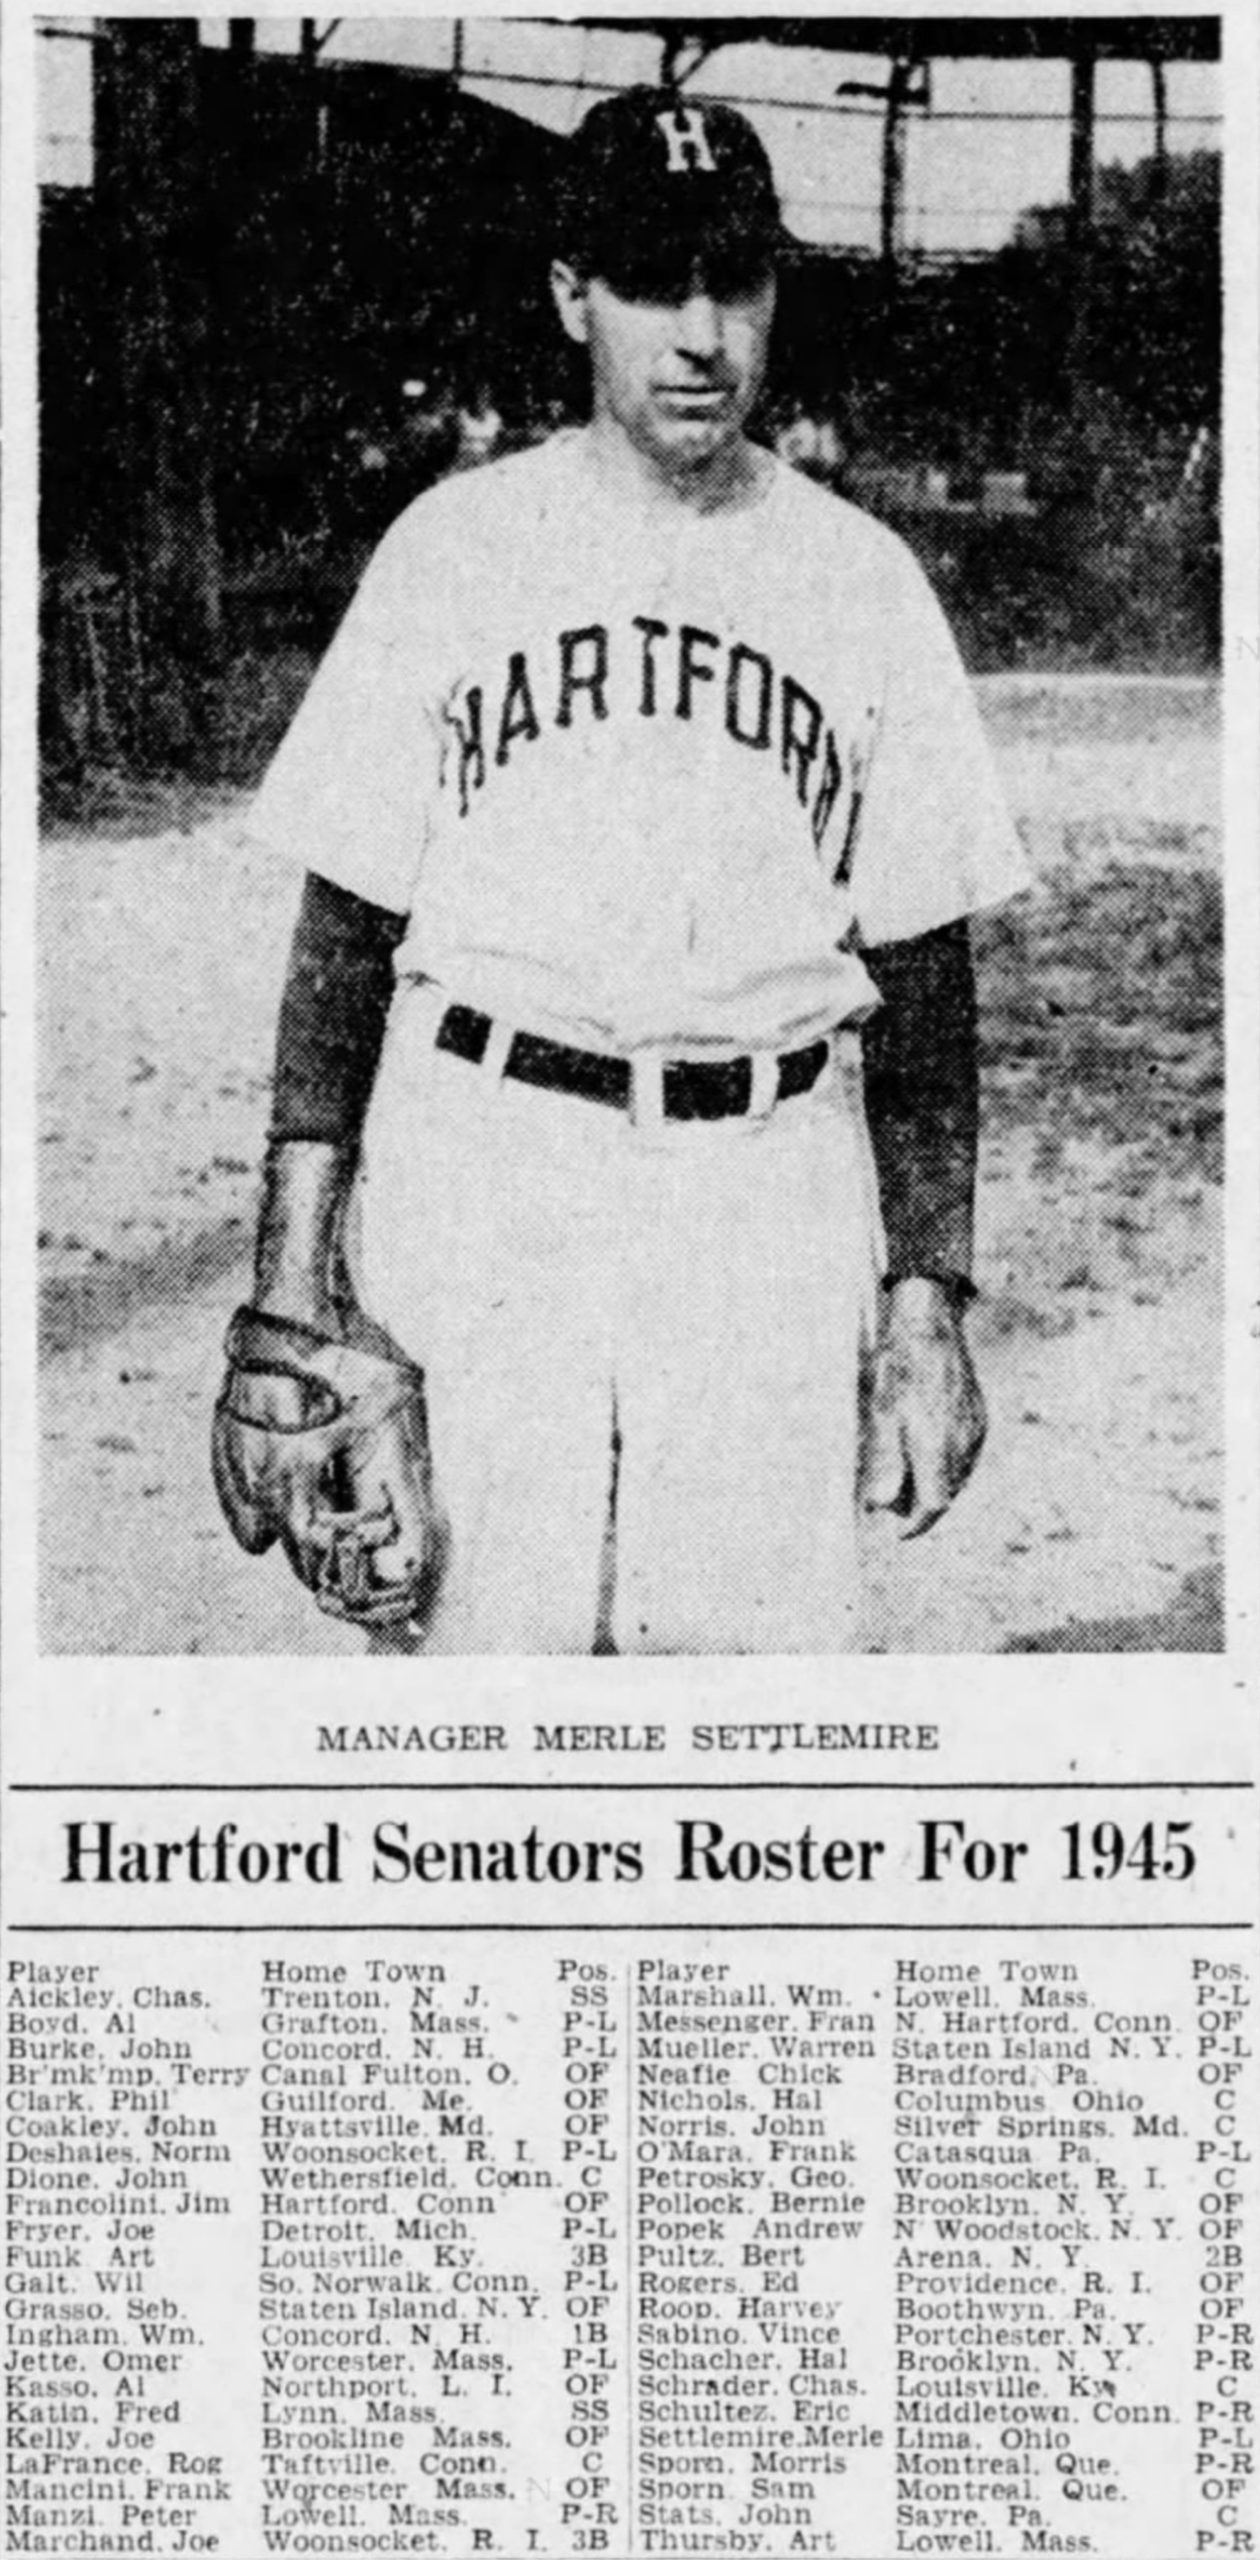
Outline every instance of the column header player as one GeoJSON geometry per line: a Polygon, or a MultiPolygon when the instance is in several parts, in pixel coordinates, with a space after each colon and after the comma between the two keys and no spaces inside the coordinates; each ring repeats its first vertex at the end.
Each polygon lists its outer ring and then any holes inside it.
{"type": "Polygon", "coordinates": [[[307,875],[281,1016],[254,1302],[236,1318],[215,1434],[219,1485],[237,1536],[256,1549],[277,1536],[323,1605],[363,1619],[378,1646],[458,1653],[848,1651],[861,1643],[855,1529],[861,1383],[867,1381],[865,1496],[916,1535],[941,1517],[976,1461],[985,1415],[966,1341],[976,1137],[975,1006],[966,917],[1026,882],[956,647],[923,575],[892,532],[794,474],[745,433],[767,362],[783,236],[770,163],[750,123],[730,108],[637,89],[595,106],[574,141],[551,283],[561,327],[590,361],[590,424],[426,493],[388,533],[261,791],[258,831],[307,875]]]}

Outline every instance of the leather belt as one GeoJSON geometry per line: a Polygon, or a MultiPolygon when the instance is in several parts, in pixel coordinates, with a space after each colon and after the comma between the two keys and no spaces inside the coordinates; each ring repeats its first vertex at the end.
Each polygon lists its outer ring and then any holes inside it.
{"type": "MultiPolygon", "coordinates": [[[[633,1108],[634,1067],[630,1059],[575,1048],[532,1033],[518,1032],[511,1038],[502,1072],[512,1080],[627,1111],[633,1108]]],[[[663,1117],[672,1120],[716,1120],[749,1114],[754,1098],[754,1060],[747,1056],[717,1061],[665,1061],[661,1072],[663,1117]]],[[[484,1061],[494,1028],[490,1016],[456,1002],[447,1007],[436,1035],[435,1047],[475,1065],[484,1061]]],[[[831,1047],[822,1037],[804,1048],[778,1056],[776,1102],[809,1092],[824,1070],[831,1047]]]]}

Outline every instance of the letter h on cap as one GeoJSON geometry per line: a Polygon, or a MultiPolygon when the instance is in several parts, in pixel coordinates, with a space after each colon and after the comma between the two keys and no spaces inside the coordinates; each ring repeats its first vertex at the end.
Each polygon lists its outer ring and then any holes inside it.
{"type": "Polygon", "coordinates": [[[668,153],[667,174],[686,174],[698,171],[716,176],[717,170],[702,112],[693,106],[679,104],[661,113],[656,120],[667,146],[668,153]]]}

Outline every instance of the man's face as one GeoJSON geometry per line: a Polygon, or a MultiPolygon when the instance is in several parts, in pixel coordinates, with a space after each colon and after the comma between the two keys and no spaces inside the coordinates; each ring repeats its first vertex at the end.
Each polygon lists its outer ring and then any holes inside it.
{"type": "Polygon", "coordinates": [[[584,277],[562,263],[553,268],[553,288],[565,331],[590,352],[594,418],[614,423],[644,459],[672,478],[710,465],[739,440],[764,376],[775,303],[775,283],[768,265],[709,258],[684,267],[629,269],[613,282],[601,274],[584,277]]]}

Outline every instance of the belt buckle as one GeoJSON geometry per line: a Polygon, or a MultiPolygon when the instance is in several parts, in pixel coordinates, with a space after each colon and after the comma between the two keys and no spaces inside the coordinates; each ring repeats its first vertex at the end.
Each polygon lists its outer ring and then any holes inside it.
{"type": "Polygon", "coordinates": [[[513,1026],[494,1017],[491,1021],[489,1033],[480,1063],[481,1072],[488,1082],[498,1085],[503,1079],[516,1035],[513,1026]]]}
{"type": "Polygon", "coordinates": [[[752,1080],[749,1102],[744,1116],[751,1124],[764,1125],[775,1109],[779,1098],[779,1083],[780,1067],[777,1052],[758,1050],[751,1053],[752,1080]]]}
{"type": "Polygon", "coordinates": [[[658,1051],[646,1050],[631,1054],[630,1061],[629,1119],[632,1128],[639,1133],[657,1133],[663,1130],[666,1120],[664,1097],[665,1060],[658,1051]]]}

